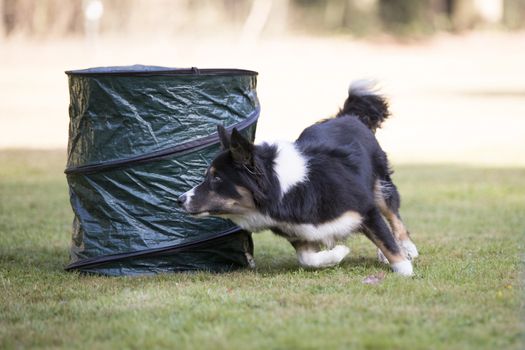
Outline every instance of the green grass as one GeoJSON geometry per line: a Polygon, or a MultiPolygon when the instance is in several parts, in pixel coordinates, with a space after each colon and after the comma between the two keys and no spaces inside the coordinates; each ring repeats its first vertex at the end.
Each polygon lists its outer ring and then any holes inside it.
{"type": "Polygon", "coordinates": [[[309,272],[298,267],[292,249],[284,240],[267,233],[255,235],[257,269],[225,274],[172,274],[135,278],[111,278],[65,273],[62,267],[67,263],[72,215],[69,206],[67,188],[62,170],[64,163],[63,152],[2,151],[0,155],[0,348],[71,348],[267,349],[324,348],[357,349],[519,349],[524,347],[523,261],[525,205],[525,169],[483,169],[455,166],[398,166],[395,179],[404,199],[402,213],[422,254],[415,264],[416,277],[407,279],[395,276],[375,260],[375,249],[363,236],[357,236],[348,241],[352,251],[340,267],[309,272]],[[386,278],[378,285],[362,284],[363,277],[387,270],[386,278]]]}

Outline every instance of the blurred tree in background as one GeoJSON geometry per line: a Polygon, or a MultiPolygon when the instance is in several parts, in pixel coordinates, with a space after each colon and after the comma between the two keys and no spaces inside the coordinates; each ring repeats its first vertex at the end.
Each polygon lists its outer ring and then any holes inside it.
{"type": "Polygon", "coordinates": [[[432,7],[434,1],[428,0],[379,0],[379,15],[384,29],[389,32],[404,36],[412,34],[427,34],[432,32],[436,29],[434,17],[438,16],[442,14],[442,8],[436,7],[432,7]]]}
{"type": "Polygon", "coordinates": [[[263,33],[276,34],[287,32],[301,32],[311,34],[348,33],[359,36],[386,33],[390,35],[407,37],[430,35],[438,31],[461,31],[487,27],[493,28],[520,29],[525,26],[525,0],[66,0],[0,0],[0,36],[46,37],[84,35],[90,29],[88,21],[97,21],[97,29],[102,34],[113,34],[178,35],[190,32],[204,34],[221,32],[234,33],[250,31],[251,35],[245,35],[246,41],[263,33]],[[98,20],[96,16],[99,8],[103,9],[98,20]],[[93,2],[99,3],[94,7],[93,2]]]}

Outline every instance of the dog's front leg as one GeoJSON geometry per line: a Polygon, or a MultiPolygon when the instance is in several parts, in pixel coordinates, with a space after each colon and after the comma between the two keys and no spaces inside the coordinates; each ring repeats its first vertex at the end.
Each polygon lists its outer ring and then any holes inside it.
{"type": "Polygon", "coordinates": [[[350,250],[346,245],[338,245],[329,250],[320,250],[320,246],[314,243],[306,242],[300,241],[302,242],[292,242],[292,244],[296,250],[299,263],[302,267],[309,268],[321,268],[333,266],[339,264],[348,253],[350,250]]]}

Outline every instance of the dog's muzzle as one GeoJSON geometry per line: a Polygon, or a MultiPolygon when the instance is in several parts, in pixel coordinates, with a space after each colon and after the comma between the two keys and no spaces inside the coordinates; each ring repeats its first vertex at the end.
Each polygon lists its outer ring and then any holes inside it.
{"type": "Polygon", "coordinates": [[[177,202],[179,206],[184,207],[185,203],[187,202],[188,196],[186,194],[182,194],[182,195],[178,197],[177,202]]]}

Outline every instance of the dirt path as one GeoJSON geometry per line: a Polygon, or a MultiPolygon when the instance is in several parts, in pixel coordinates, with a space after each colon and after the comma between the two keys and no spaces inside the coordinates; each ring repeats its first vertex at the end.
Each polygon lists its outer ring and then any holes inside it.
{"type": "Polygon", "coordinates": [[[259,126],[258,139],[278,138],[289,139],[297,136],[305,126],[336,111],[344,100],[349,82],[353,79],[364,77],[376,78],[383,82],[391,99],[394,116],[377,135],[394,162],[452,162],[491,165],[525,165],[525,33],[512,34],[477,33],[462,37],[442,36],[425,43],[410,45],[359,42],[344,38],[318,39],[295,37],[264,41],[252,47],[243,47],[228,38],[200,40],[162,40],[149,44],[144,40],[123,41],[114,39],[101,41],[95,49],[78,40],[42,42],[9,41],[0,43],[0,148],[64,148],[67,142],[67,126],[68,88],[64,70],[92,66],[142,63],[171,66],[226,67],[240,67],[256,70],[260,72],[258,90],[263,110],[259,126]]]}

